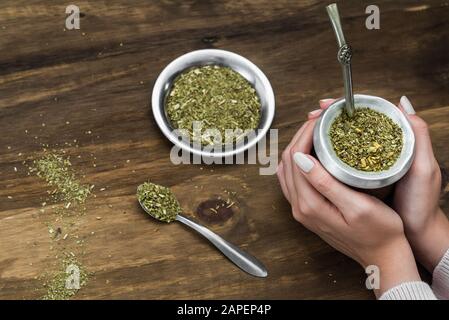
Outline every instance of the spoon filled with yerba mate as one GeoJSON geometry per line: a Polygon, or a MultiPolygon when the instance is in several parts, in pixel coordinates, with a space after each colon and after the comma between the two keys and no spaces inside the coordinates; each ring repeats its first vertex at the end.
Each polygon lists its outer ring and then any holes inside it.
{"type": "Polygon", "coordinates": [[[256,277],[266,277],[268,273],[263,264],[254,257],[243,251],[234,245],[228,242],[207,228],[181,215],[182,210],[178,201],[169,188],[148,182],[146,182],[138,186],[137,191],[137,195],[138,201],[144,211],[154,218],[163,222],[170,223],[174,221],[178,221],[192,228],[206,238],[231,261],[244,271],[256,277]]]}

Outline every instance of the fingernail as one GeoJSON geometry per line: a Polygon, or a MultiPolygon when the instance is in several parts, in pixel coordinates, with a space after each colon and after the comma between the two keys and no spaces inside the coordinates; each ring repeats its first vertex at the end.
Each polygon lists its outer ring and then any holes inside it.
{"type": "Polygon", "coordinates": [[[312,169],[314,165],[314,162],[308,157],[303,153],[299,152],[298,152],[294,154],[294,160],[300,169],[306,173],[309,173],[312,169]]]}
{"type": "Polygon", "coordinates": [[[322,111],[322,109],[316,109],[318,110],[314,110],[310,112],[309,112],[308,116],[309,114],[309,117],[313,117],[319,115],[322,111]]]}
{"type": "Polygon", "coordinates": [[[407,114],[412,115],[416,114],[416,113],[410,101],[406,96],[402,96],[400,100],[400,104],[401,104],[404,110],[407,114]]]}

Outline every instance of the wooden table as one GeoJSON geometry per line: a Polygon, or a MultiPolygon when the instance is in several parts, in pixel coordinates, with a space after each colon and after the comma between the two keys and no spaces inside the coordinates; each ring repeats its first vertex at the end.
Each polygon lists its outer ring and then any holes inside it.
{"type": "MultiPolygon", "coordinates": [[[[325,11],[326,1],[272,1],[268,0],[184,1],[74,1],[81,8],[81,30],[65,30],[66,1],[34,1],[2,0],[0,7],[0,299],[40,298],[45,293],[44,276],[58,267],[59,252],[75,251],[82,264],[91,274],[88,283],[74,297],[80,299],[253,298],[282,299],[366,299],[374,297],[364,286],[365,276],[361,268],[294,221],[275,176],[260,176],[258,165],[173,165],[168,157],[172,145],[162,136],[152,117],[149,99],[153,84],[161,70],[175,57],[195,49],[218,48],[236,52],[255,62],[271,80],[276,96],[276,116],[272,127],[279,129],[279,154],[321,98],[342,96],[341,70],[336,61],[336,42],[325,11]],[[136,185],[148,179],[174,188],[185,210],[229,240],[241,246],[262,260],[270,271],[267,279],[254,278],[240,271],[200,237],[179,224],[165,225],[152,220],[139,209],[135,197],[136,185]],[[63,150],[83,182],[95,185],[94,194],[87,202],[88,211],[75,219],[69,230],[50,207],[41,214],[41,204],[48,196],[46,183],[28,172],[27,165],[44,154],[42,143],[63,150]],[[235,202],[230,216],[217,219],[197,215],[197,208],[202,202],[228,194],[235,202]],[[62,228],[61,235],[69,232],[67,239],[55,238],[48,231],[49,225],[62,228]],[[81,249],[76,243],[76,238],[85,241],[81,249]]],[[[354,67],[355,91],[384,97],[396,103],[404,93],[412,100],[418,112],[429,124],[437,158],[443,167],[449,166],[449,104],[449,7],[446,0],[424,1],[376,1],[381,13],[381,30],[367,30],[365,8],[373,1],[344,1],[340,5],[345,34],[355,50],[354,67]]],[[[446,191],[442,198],[442,205],[448,213],[449,203],[446,191]]]]}

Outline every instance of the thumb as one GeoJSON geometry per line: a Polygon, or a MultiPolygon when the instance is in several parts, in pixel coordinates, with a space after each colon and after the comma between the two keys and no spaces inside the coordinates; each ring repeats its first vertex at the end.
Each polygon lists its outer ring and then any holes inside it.
{"type": "Polygon", "coordinates": [[[434,159],[433,150],[427,123],[423,119],[416,115],[414,108],[409,99],[404,95],[400,100],[400,108],[404,111],[411,125],[414,132],[416,144],[415,147],[415,161],[421,163],[425,163],[429,161],[434,159]]]}
{"type": "Polygon", "coordinates": [[[337,180],[327,172],[321,164],[313,157],[300,152],[294,153],[294,159],[296,164],[311,185],[326,198],[342,211],[343,215],[354,210],[358,205],[362,203],[361,199],[364,195],[350,188],[337,180]]]}

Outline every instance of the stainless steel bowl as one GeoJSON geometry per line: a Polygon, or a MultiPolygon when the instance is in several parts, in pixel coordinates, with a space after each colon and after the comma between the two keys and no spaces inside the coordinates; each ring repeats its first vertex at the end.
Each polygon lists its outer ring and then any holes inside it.
{"type": "Polygon", "coordinates": [[[158,125],[162,132],[170,141],[184,150],[197,155],[208,158],[229,157],[242,152],[254,146],[258,141],[264,137],[270,127],[274,117],[275,107],[275,102],[273,90],[269,81],[262,71],[254,64],[247,59],[237,54],[227,51],[214,49],[196,50],[195,51],[182,55],[168,64],[158,77],[153,88],[152,97],[152,109],[154,117],[158,125]],[[261,101],[261,118],[258,130],[256,135],[246,140],[244,144],[237,144],[233,149],[218,152],[212,151],[207,151],[202,148],[195,148],[193,144],[182,141],[173,133],[174,128],[171,125],[165,111],[165,104],[166,98],[171,89],[173,82],[178,75],[187,69],[203,65],[220,65],[229,67],[246,78],[255,89],[261,101]]]}
{"type": "Polygon", "coordinates": [[[415,139],[413,131],[407,119],[401,111],[394,105],[388,101],[379,97],[366,95],[358,95],[354,95],[356,108],[367,107],[387,115],[402,128],[403,134],[403,148],[400,156],[392,167],[386,171],[378,172],[366,172],[357,170],[346,164],[338,158],[332,146],[329,135],[329,130],[334,120],[343,110],[345,103],[344,99],[336,100],[328,109],[323,112],[314,129],[313,143],[318,158],[325,168],[329,172],[336,178],[346,184],[355,187],[365,189],[378,189],[393,184],[405,175],[413,162],[414,154],[415,139]]]}

